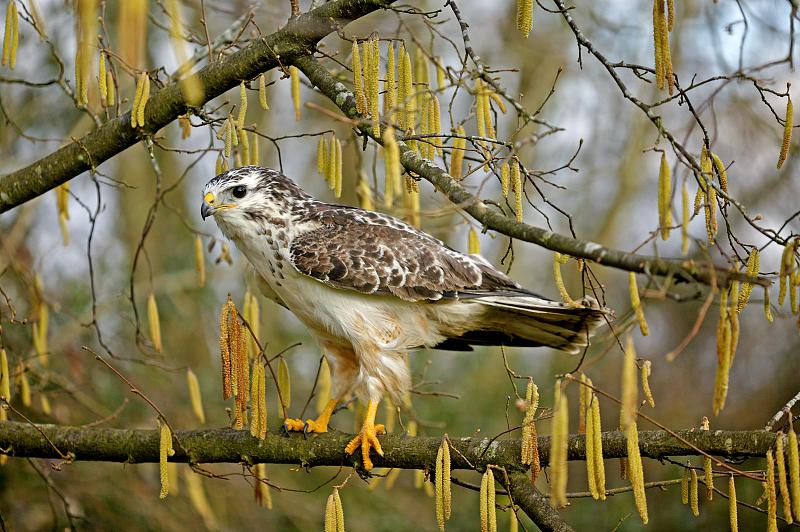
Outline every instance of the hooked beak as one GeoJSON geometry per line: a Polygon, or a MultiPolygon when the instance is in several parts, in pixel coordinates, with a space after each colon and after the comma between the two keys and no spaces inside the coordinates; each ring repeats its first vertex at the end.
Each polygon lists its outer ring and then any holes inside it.
{"type": "Polygon", "coordinates": [[[201,215],[203,219],[213,215],[217,209],[214,205],[215,201],[215,195],[210,192],[205,194],[201,207],[201,215]]]}

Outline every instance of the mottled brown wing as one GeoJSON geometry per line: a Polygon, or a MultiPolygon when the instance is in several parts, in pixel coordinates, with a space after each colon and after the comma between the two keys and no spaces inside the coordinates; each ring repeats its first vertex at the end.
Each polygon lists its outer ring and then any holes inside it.
{"type": "Polygon", "coordinates": [[[434,300],[457,297],[459,291],[518,286],[512,280],[497,277],[482,262],[452,250],[439,241],[396,220],[378,215],[369,220],[363,219],[328,225],[305,233],[293,240],[290,250],[292,263],[299,271],[334,287],[358,291],[367,294],[390,294],[407,301],[434,300]]]}

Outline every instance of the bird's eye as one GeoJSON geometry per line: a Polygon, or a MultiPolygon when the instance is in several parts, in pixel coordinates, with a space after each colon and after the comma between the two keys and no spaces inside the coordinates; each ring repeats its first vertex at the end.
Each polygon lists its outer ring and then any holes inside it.
{"type": "Polygon", "coordinates": [[[232,195],[237,198],[242,198],[246,195],[247,191],[246,187],[242,185],[240,185],[232,188],[232,195]]]}

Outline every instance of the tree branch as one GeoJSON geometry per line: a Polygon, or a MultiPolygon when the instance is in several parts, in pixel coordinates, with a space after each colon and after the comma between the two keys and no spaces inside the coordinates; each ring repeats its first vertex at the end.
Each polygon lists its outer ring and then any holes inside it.
{"type": "MultiPolygon", "coordinates": [[[[692,260],[669,260],[612,249],[591,241],[576,239],[535,226],[519,222],[498,212],[470,193],[443,169],[423,158],[402,141],[398,141],[403,167],[431,183],[448,197],[450,201],[462,208],[486,227],[516,239],[527,241],[573,257],[582,258],[607,266],[633,272],[674,277],[676,281],[695,281],[707,284],[715,282],[720,286],[726,286],[730,280],[748,281],[767,287],[772,283],[766,278],[750,277],[744,273],[699,263],[692,260]]],[[[292,59],[293,64],[302,70],[314,86],[339,107],[346,116],[358,122],[360,131],[382,144],[382,140],[374,135],[369,121],[358,113],[354,95],[312,56],[300,55],[292,59]]]]}
{"type": "MultiPolygon", "coordinates": [[[[190,110],[183,97],[178,83],[172,83],[150,96],[145,113],[145,127],[136,129],[130,127],[130,113],[111,119],[93,131],[22,169],[0,177],[0,213],[7,211],[60,185],[116,155],[146,136],[151,135],[190,110]]],[[[295,55],[308,52],[323,37],[352,21],[378,9],[387,7],[395,0],[339,0],[329,2],[310,12],[294,17],[280,30],[253,42],[246,47],[217,62],[209,64],[195,74],[204,90],[203,104],[239,84],[275,67],[295,55]]]]}
{"type": "Polygon", "coordinates": [[[544,532],[570,532],[575,530],[564,521],[560,515],[550,504],[547,498],[531,484],[529,477],[525,473],[519,472],[508,473],[508,480],[505,484],[515,504],[519,506],[534,522],[544,532]]]}
{"type": "MultiPolygon", "coordinates": [[[[287,436],[273,431],[263,440],[251,437],[248,431],[220,428],[216,429],[175,431],[175,436],[180,443],[170,461],[194,463],[253,463],[298,464],[306,466],[357,466],[361,461],[344,453],[344,448],[353,435],[336,431],[304,437],[298,434],[287,436]]],[[[95,428],[15,422],[0,422],[0,449],[10,456],[19,457],[62,459],[58,451],[70,455],[74,460],[134,463],[151,463],[159,461],[159,430],[95,428]]],[[[639,446],[643,456],[656,459],[672,456],[698,455],[700,451],[723,458],[737,458],[763,456],[774,443],[776,434],[761,430],[745,431],[714,431],[683,430],[675,432],[689,444],[677,440],[666,431],[640,431],[639,446]]],[[[466,438],[449,438],[457,452],[452,453],[452,468],[483,471],[488,465],[495,465],[506,469],[511,477],[514,472],[526,473],[527,467],[520,463],[521,443],[519,439],[466,438]]],[[[441,437],[412,437],[391,433],[380,438],[385,457],[374,457],[376,467],[412,469],[433,468],[441,441],[441,437]]],[[[601,434],[604,458],[619,458],[627,456],[626,440],[623,432],[614,431],[601,434]]],[[[568,438],[568,460],[585,460],[585,436],[574,434],[568,438]]],[[[540,436],[537,441],[542,465],[549,461],[550,436],[540,436]]]]}

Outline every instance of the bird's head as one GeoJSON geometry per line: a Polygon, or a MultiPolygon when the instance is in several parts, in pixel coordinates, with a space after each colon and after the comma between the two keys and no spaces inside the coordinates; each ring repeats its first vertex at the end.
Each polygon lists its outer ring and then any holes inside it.
{"type": "Polygon", "coordinates": [[[204,187],[201,208],[201,214],[204,219],[212,215],[222,230],[229,236],[255,229],[254,225],[270,219],[288,220],[297,206],[310,199],[294,182],[276,170],[255,166],[244,166],[224,172],[210,180],[204,187]]]}

